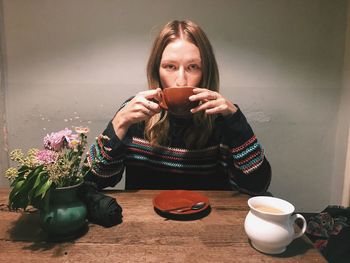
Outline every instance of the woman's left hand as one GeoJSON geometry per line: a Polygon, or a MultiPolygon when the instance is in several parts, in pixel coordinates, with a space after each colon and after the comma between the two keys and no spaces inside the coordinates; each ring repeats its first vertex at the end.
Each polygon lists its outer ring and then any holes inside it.
{"type": "Polygon", "coordinates": [[[195,88],[193,91],[195,95],[190,96],[189,99],[192,101],[201,101],[202,103],[198,106],[192,109],[191,112],[194,113],[205,110],[203,111],[207,112],[205,113],[210,115],[215,114],[221,114],[225,116],[235,113],[237,111],[237,107],[232,103],[226,99],[220,94],[217,92],[206,89],[200,88],[195,88]]]}

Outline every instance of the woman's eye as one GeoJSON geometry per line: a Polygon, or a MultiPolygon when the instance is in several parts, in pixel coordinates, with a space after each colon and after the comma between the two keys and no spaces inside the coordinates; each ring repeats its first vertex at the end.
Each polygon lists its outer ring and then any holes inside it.
{"type": "Polygon", "coordinates": [[[163,65],[163,69],[164,68],[167,70],[171,71],[176,69],[175,65],[169,64],[165,64],[167,65],[163,65]]]}
{"type": "Polygon", "coordinates": [[[196,64],[192,64],[188,66],[188,69],[192,71],[195,71],[200,69],[200,67],[196,64]]]}

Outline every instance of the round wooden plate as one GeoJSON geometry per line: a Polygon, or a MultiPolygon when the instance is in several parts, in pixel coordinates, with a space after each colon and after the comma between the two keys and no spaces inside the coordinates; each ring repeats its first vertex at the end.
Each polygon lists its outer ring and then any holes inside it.
{"type": "Polygon", "coordinates": [[[153,203],[154,207],[163,213],[167,213],[179,215],[179,214],[184,215],[190,215],[194,214],[199,213],[205,210],[209,207],[209,199],[205,196],[199,193],[194,191],[184,190],[167,190],[163,191],[153,198],[153,203]],[[205,206],[198,210],[176,211],[177,210],[167,211],[175,208],[186,207],[190,207],[199,202],[205,202],[205,206]]]}

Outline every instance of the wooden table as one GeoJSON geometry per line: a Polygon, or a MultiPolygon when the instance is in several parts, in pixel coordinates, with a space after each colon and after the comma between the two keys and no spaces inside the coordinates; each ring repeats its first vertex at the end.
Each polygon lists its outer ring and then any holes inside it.
{"type": "Polygon", "coordinates": [[[142,191],[127,192],[115,191],[106,193],[117,198],[118,203],[123,207],[123,223],[110,228],[106,228],[93,224],[89,224],[89,231],[83,236],[73,242],[55,243],[45,242],[45,235],[38,225],[38,213],[9,212],[7,206],[8,189],[0,189],[0,262],[101,262],[201,262],[326,262],[305,236],[296,240],[289,245],[286,252],[278,256],[265,255],[252,248],[244,231],[244,220],[248,210],[247,202],[248,196],[226,191],[212,191],[200,192],[210,199],[212,210],[209,215],[201,219],[193,221],[178,221],[168,220],[155,213],[152,204],[152,199],[159,191],[142,191]]]}

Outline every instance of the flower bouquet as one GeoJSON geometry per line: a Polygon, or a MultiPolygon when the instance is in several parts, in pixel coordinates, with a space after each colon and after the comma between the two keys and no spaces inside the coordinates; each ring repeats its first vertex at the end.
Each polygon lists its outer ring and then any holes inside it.
{"type": "Polygon", "coordinates": [[[25,210],[30,205],[41,210],[48,210],[50,203],[50,195],[55,189],[77,185],[82,182],[85,174],[89,170],[89,166],[83,160],[83,156],[87,142],[87,136],[88,128],[76,127],[74,132],[67,128],[55,133],[47,134],[44,138],[44,149],[30,149],[25,157],[21,149],[13,150],[10,154],[10,158],[18,164],[17,168],[12,167],[7,170],[5,174],[11,184],[12,189],[9,196],[9,209],[17,209],[21,208],[25,210]]]}

